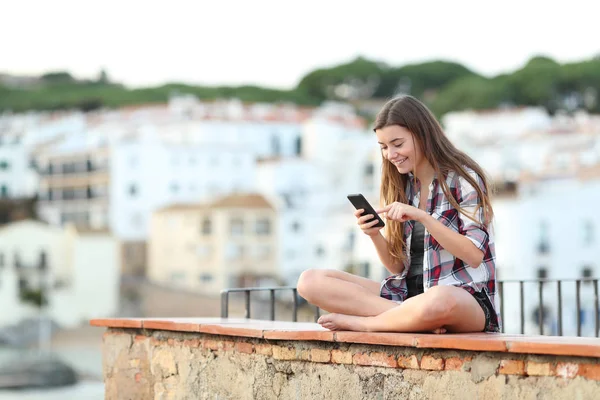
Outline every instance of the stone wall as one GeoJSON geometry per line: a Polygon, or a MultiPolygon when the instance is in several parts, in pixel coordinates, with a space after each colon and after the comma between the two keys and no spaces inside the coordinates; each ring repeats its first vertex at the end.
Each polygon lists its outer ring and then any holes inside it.
{"type": "Polygon", "coordinates": [[[103,367],[106,389],[106,399],[341,399],[558,399],[600,399],[600,365],[597,358],[445,350],[318,341],[285,341],[191,333],[110,328],[103,336],[103,367]]]}

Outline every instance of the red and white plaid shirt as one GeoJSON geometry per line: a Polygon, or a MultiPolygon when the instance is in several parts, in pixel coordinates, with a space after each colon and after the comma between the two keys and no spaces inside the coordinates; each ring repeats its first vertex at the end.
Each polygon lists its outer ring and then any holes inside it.
{"type": "MultiPolygon", "coordinates": [[[[423,271],[424,292],[435,285],[451,285],[463,288],[472,294],[482,292],[488,297],[496,313],[498,324],[492,323],[491,331],[500,331],[501,323],[496,285],[495,254],[495,245],[492,231],[468,218],[453,207],[446,197],[436,175],[430,186],[426,211],[446,226],[470,239],[484,254],[483,261],[479,267],[473,268],[446,250],[425,229],[423,271]]],[[[408,292],[406,279],[410,265],[410,249],[414,221],[407,221],[404,225],[405,246],[404,250],[406,255],[403,272],[398,275],[393,275],[383,280],[381,288],[381,296],[388,299],[401,302],[406,299],[408,292]]],[[[468,181],[452,171],[445,178],[452,194],[462,209],[479,221],[483,221],[484,215],[482,206],[474,215],[476,208],[480,201],[477,191],[468,181]]],[[[410,172],[406,192],[409,206],[419,207],[420,197],[420,183],[410,172]],[[417,184],[415,189],[414,180],[417,184]]],[[[472,170],[467,168],[467,172],[473,176],[483,190],[483,180],[472,170]]]]}

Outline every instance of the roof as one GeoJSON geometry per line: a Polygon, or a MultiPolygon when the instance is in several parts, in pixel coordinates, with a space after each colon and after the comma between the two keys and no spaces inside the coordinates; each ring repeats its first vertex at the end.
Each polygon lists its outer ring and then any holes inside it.
{"type": "Polygon", "coordinates": [[[204,203],[176,203],[168,206],[162,207],[155,211],[158,213],[176,211],[197,211],[202,210],[207,208],[207,205],[204,203]]]}
{"type": "Polygon", "coordinates": [[[259,208],[274,209],[273,205],[268,202],[265,197],[259,194],[234,194],[225,196],[217,200],[210,204],[210,208],[259,208]]]}
{"type": "Polygon", "coordinates": [[[158,213],[177,211],[199,211],[217,208],[241,208],[264,209],[274,209],[273,205],[263,196],[260,194],[231,194],[218,198],[210,203],[178,203],[163,207],[155,211],[158,213]]]}

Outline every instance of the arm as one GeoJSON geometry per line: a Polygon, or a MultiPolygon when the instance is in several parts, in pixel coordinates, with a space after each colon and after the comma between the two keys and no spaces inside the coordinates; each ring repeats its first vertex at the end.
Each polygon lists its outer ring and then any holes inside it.
{"type": "Polygon", "coordinates": [[[396,263],[390,253],[388,242],[380,232],[382,228],[374,226],[379,222],[375,220],[368,222],[374,216],[370,214],[362,215],[365,211],[363,209],[359,209],[354,212],[354,214],[357,219],[357,223],[364,233],[370,237],[375,247],[380,260],[391,274],[399,274],[403,271],[404,267],[402,263],[396,263]]]}
{"type": "Polygon", "coordinates": [[[480,201],[477,191],[464,178],[460,178],[460,192],[457,201],[462,209],[473,217],[477,222],[470,219],[459,211],[458,216],[461,227],[460,232],[456,232],[423,210],[401,203],[396,202],[376,211],[380,213],[385,213],[387,218],[400,221],[415,220],[420,221],[438,243],[455,257],[460,259],[468,265],[474,268],[479,267],[483,261],[484,256],[488,246],[489,236],[486,228],[482,226],[483,212],[481,208],[475,211],[480,201]]]}
{"type": "Polygon", "coordinates": [[[392,274],[401,274],[404,269],[404,265],[401,263],[397,263],[392,257],[389,250],[388,243],[381,233],[371,236],[371,238],[378,254],[379,258],[388,271],[392,274]]]}

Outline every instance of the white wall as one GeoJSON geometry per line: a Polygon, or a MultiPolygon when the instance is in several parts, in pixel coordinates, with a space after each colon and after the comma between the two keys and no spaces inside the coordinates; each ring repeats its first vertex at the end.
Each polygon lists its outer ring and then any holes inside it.
{"type": "Polygon", "coordinates": [[[121,142],[112,148],[110,172],[110,226],[116,236],[124,240],[143,240],[147,238],[151,213],[158,208],[172,203],[194,203],[206,200],[217,195],[234,192],[248,192],[253,190],[255,179],[255,164],[251,154],[236,145],[198,144],[169,144],[150,138],[139,141],[121,142]],[[135,187],[135,195],[131,194],[131,187],[135,187]]]}
{"type": "Polygon", "coordinates": [[[89,318],[115,315],[118,310],[118,293],[120,282],[120,258],[118,241],[106,234],[81,235],[69,227],[63,229],[32,221],[22,221],[3,226],[0,230],[0,253],[4,255],[4,267],[0,269],[0,297],[2,304],[11,305],[10,312],[3,312],[0,322],[6,324],[18,323],[21,319],[37,315],[38,311],[32,307],[19,302],[17,273],[29,281],[32,288],[37,288],[41,278],[47,283],[48,293],[47,314],[63,327],[73,327],[86,322],[89,318]],[[39,255],[43,250],[47,255],[47,269],[45,274],[41,274],[38,268],[39,255]],[[23,266],[18,272],[14,264],[14,254],[19,254],[23,266]]]}

